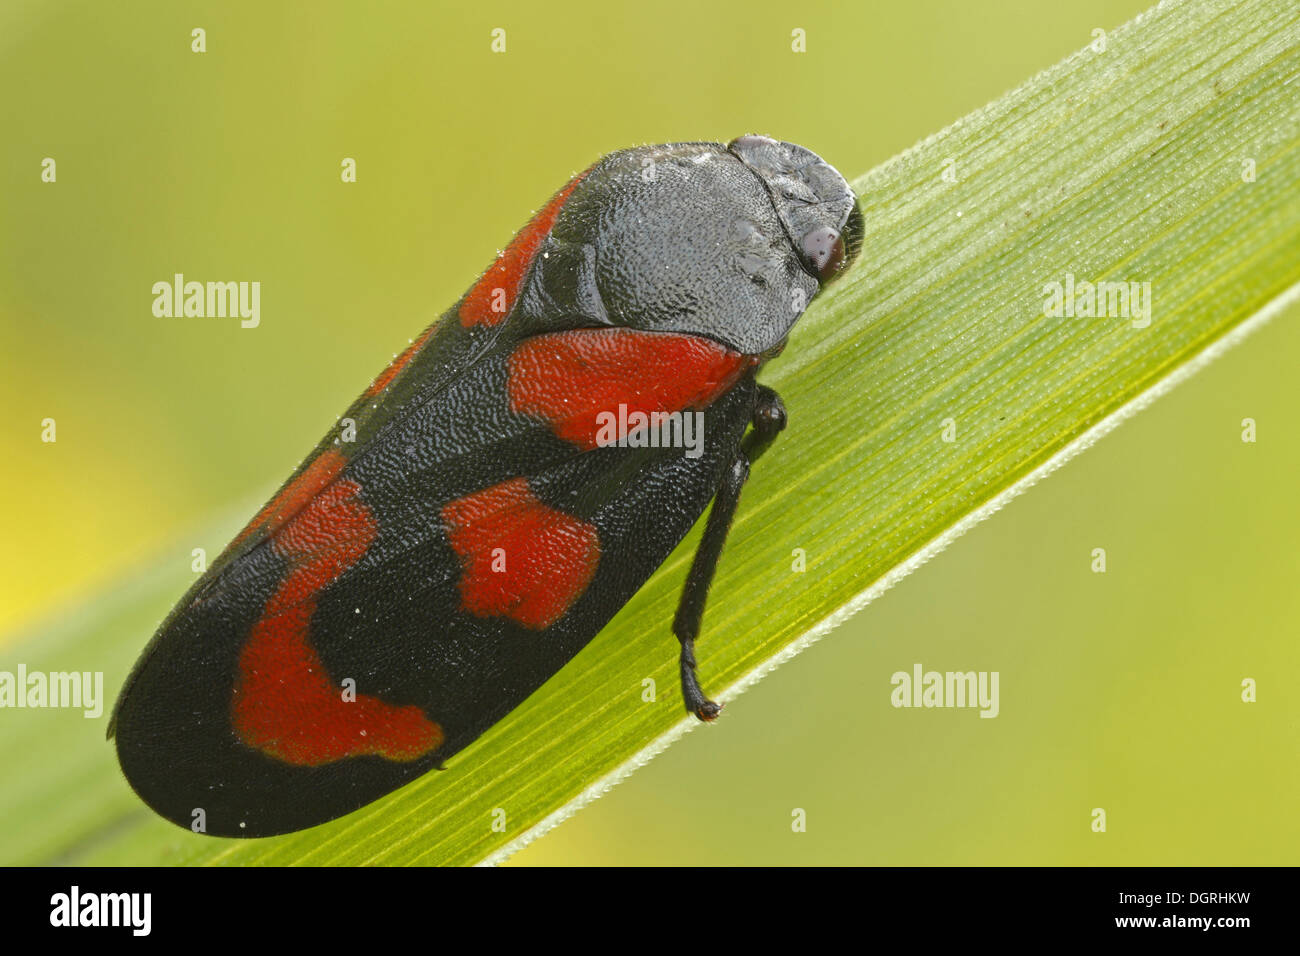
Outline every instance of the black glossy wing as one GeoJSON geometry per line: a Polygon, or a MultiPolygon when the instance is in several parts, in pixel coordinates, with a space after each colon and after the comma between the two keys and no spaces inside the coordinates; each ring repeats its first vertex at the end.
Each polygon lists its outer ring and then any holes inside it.
{"type": "Polygon", "coordinates": [[[201,808],[209,834],[256,836],[302,828],[345,814],[441,764],[519,704],[584,646],[657,568],[705,509],[749,421],[754,389],[749,360],[704,339],[603,328],[515,339],[505,334],[439,390],[412,403],[308,494],[290,495],[291,505],[269,515],[257,541],[243,545],[172,615],[139,666],[115,716],[121,766],[138,793],[161,814],[187,827],[201,808]],[[700,415],[703,441],[690,449],[600,446],[584,422],[610,404],[700,415]]]}

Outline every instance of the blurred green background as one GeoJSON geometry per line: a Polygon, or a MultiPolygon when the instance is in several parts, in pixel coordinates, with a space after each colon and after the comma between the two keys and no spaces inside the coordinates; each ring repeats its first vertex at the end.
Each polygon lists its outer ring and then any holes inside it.
{"type": "MultiPolygon", "coordinates": [[[[0,8],[0,315],[6,465],[0,471],[0,651],[8,662],[59,631],[48,622],[91,613],[165,568],[188,567],[191,547],[222,548],[210,529],[253,511],[392,355],[456,298],[541,201],[601,153],[633,143],[768,133],[812,147],[851,179],[1144,10],[1141,0],[1034,2],[527,4],[4,3],[0,8]],[[234,319],[156,319],[150,286],[178,271],[198,280],[260,280],[261,327],[244,331],[234,319]],[[357,159],[358,182],[340,182],[342,158],[357,159]],[[58,443],[39,441],[45,417],[58,420],[58,443]],[[43,158],[56,159],[58,183],[41,183],[43,158]],[[192,28],[205,28],[207,53],[191,53],[192,28]],[[807,53],[790,52],[792,29],[806,30],[807,53]],[[494,27],[506,29],[506,53],[489,51],[494,27]]],[[[691,734],[632,778],[516,857],[516,863],[1297,863],[1297,648],[1297,386],[1300,334],[1296,309],[1006,509],[821,643],[731,704],[720,724],[691,734]],[[963,710],[897,710],[889,706],[889,676],[918,662],[934,670],[1000,670],[1002,714],[994,721],[963,710]],[[1259,680],[1259,703],[1240,703],[1242,678],[1259,680]],[[1089,831],[1091,808],[1108,809],[1108,833],[1089,831]],[[1092,548],[1108,549],[1108,573],[1090,572],[1092,548]],[[1258,443],[1240,441],[1242,418],[1258,421],[1258,443]],[[806,810],[807,832],[791,832],[793,809],[806,810]]],[[[23,719],[102,738],[103,725],[68,712],[0,712],[0,735],[23,719]]],[[[816,408],[798,408],[786,441],[816,423],[816,408]]],[[[131,660],[105,674],[112,697],[131,660]]]]}

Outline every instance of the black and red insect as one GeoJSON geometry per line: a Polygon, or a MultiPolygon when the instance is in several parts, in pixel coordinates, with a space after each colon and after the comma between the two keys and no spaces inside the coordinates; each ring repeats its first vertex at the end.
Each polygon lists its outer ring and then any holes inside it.
{"type": "Polygon", "coordinates": [[[674,622],[685,707],[706,721],[719,713],[696,682],[694,649],[706,596],[751,463],[786,424],[780,397],[754,379],[821,286],[843,270],[861,243],[862,222],[855,197],[840,174],[809,150],[761,136],[744,136],[729,144],[686,142],[613,152],[561,188],[467,293],[384,371],[344,416],[356,424],[354,442],[332,432],[171,612],[125,682],[109,731],[130,785],[158,813],[188,829],[200,810],[211,835],[262,836],[300,829],[346,814],[440,765],[521,703],[588,643],[654,572],[713,501],[674,622]],[[697,413],[703,440],[692,450],[634,439],[636,413],[697,413]],[[621,413],[618,441],[600,430],[621,413]]]}

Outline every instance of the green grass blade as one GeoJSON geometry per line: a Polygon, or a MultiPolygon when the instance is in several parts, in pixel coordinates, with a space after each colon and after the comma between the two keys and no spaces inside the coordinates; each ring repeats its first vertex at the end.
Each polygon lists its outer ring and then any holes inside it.
{"type": "MultiPolygon", "coordinates": [[[[854,271],[814,306],[764,378],[786,398],[791,428],[755,470],[718,576],[699,654],[706,686],[725,701],[853,612],[972,524],[1295,299],[1300,272],[1300,12],[1291,0],[1163,5],[1110,35],[1103,51],[1088,48],[855,182],[867,220],[867,241],[854,271]],[[1075,280],[1150,283],[1151,321],[1044,316],[1045,284],[1075,280]],[[807,554],[806,573],[790,569],[796,547],[807,554]]],[[[497,860],[558,821],[693,725],[679,711],[671,620],[695,533],[589,648],[517,711],[438,772],[349,817],[305,833],[248,843],[191,837],[143,811],[118,774],[99,722],[65,723],[51,740],[48,723],[16,722],[0,746],[12,783],[0,792],[0,852],[10,862],[465,863],[497,860]],[[657,703],[641,699],[647,677],[658,685],[657,703]]],[[[5,656],[37,668],[102,666],[112,692],[184,581],[160,572],[110,606],[91,606],[56,635],[43,631],[5,656]]]]}

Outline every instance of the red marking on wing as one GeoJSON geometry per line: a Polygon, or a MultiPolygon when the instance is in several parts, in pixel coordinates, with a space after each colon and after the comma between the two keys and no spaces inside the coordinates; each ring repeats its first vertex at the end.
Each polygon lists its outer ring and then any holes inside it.
{"type": "Polygon", "coordinates": [[[463,609],[476,615],[506,617],[526,627],[541,631],[559,620],[588,587],[599,561],[599,540],[595,526],[537,501],[524,478],[515,478],[453,501],[443,506],[442,513],[451,546],[460,557],[463,569],[459,584],[463,609]]]}
{"type": "Polygon", "coordinates": [[[674,412],[704,409],[732,386],[748,368],[755,366],[760,359],[732,351],[709,339],[684,334],[648,332],[623,328],[577,330],[540,335],[523,341],[509,359],[508,395],[512,411],[547,420],[558,437],[586,449],[596,448],[600,413],[618,414],[620,403],[630,412],[674,412]]]}
{"type": "Polygon", "coordinates": [[[541,243],[549,234],[570,194],[586,174],[585,172],[573,178],[516,236],[467,294],[459,309],[460,322],[466,327],[481,325],[494,326],[503,320],[512,309],[530,265],[541,243]],[[504,292],[503,310],[497,311],[492,308],[497,288],[504,292]]]}
{"type": "Polygon", "coordinates": [[[360,486],[352,480],[339,480],[317,494],[272,540],[272,548],[289,562],[290,570],[268,602],[242,650],[232,704],[232,724],[242,742],[292,765],[316,766],[356,755],[376,754],[395,761],[411,761],[438,748],[443,740],[442,729],[414,705],[394,706],[372,696],[357,693],[355,701],[344,701],[341,686],[330,679],[309,637],[318,594],[359,560],[376,536],[376,524],[370,511],[359,499],[360,486]]]}
{"type": "Polygon", "coordinates": [[[328,484],[332,481],[347,463],[347,459],[338,449],[329,448],[320,454],[295,478],[277,493],[275,497],[254,517],[235,539],[234,544],[238,544],[259,529],[265,528],[268,534],[274,534],[328,484]]]}
{"type": "Polygon", "coordinates": [[[395,358],[375,380],[366,391],[366,397],[373,397],[387,388],[398,375],[424,346],[435,330],[436,326],[430,326],[424,333],[395,358]]]}

